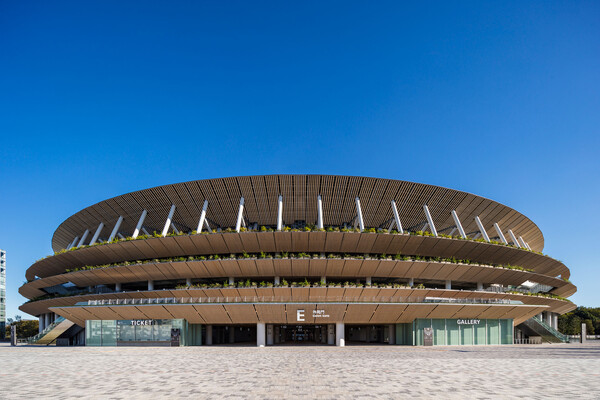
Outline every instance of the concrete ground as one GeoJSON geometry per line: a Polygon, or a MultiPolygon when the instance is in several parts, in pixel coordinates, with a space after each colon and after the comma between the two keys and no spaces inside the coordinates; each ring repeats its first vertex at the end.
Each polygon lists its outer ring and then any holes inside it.
{"type": "Polygon", "coordinates": [[[313,398],[318,399],[375,398],[379,399],[418,398],[472,399],[511,398],[544,399],[600,398],[600,344],[490,346],[486,347],[417,347],[389,346],[305,347],[299,346],[262,348],[217,346],[213,347],[148,348],[122,347],[75,347],[67,348],[0,345],[0,398],[14,399],[75,398],[100,398],[123,399],[139,398],[246,399],[313,398]]]}

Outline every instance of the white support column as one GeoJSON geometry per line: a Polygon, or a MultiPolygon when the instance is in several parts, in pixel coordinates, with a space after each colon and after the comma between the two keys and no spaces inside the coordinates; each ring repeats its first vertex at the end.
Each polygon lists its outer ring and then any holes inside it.
{"type": "Polygon", "coordinates": [[[326,276],[322,276],[321,279],[321,283],[325,284],[327,283],[326,276]]]}
{"type": "Polygon", "coordinates": [[[114,239],[123,220],[123,217],[121,216],[120,215],[109,237],[108,242],[110,242],[114,239]]]}
{"type": "Polygon", "coordinates": [[[242,222],[244,205],[244,198],[242,197],[241,196],[240,200],[237,218],[236,227],[236,232],[240,232],[242,222]]]}
{"type": "Polygon", "coordinates": [[[208,205],[208,200],[205,200],[203,206],[200,217],[197,229],[197,233],[201,233],[204,223],[206,216],[207,209],[208,205]]]}
{"type": "Polygon", "coordinates": [[[44,319],[43,314],[40,314],[39,319],[38,329],[38,333],[41,333],[44,328],[44,323],[43,325],[44,319]]]}
{"type": "Polygon", "coordinates": [[[163,237],[167,237],[166,236],[171,225],[172,220],[176,207],[173,203],[169,212],[168,216],[161,234],[162,236],[163,237]]]}
{"type": "Polygon", "coordinates": [[[477,289],[475,290],[479,291],[483,291],[483,283],[481,282],[477,282],[477,289]]]}
{"type": "Polygon", "coordinates": [[[88,235],[90,230],[86,229],[83,235],[77,245],[77,247],[79,247],[84,244],[84,242],[88,235]]]}
{"type": "Polygon", "coordinates": [[[234,277],[229,277],[228,280],[228,284],[231,286],[233,286],[235,283],[234,277]]]}
{"type": "Polygon", "coordinates": [[[524,242],[527,249],[531,251],[532,251],[531,247],[529,246],[528,242],[524,242]]]}
{"type": "Polygon", "coordinates": [[[390,345],[394,345],[395,343],[395,324],[391,324],[389,325],[388,326],[388,344],[390,345]]]}
{"type": "Polygon", "coordinates": [[[372,283],[372,277],[368,276],[370,277],[366,277],[366,285],[370,286],[372,283]]]}
{"type": "Polygon", "coordinates": [[[280,285],[280,278],[281,277],[278,276],[274,277],[274,285],[280,285]]]}
{"type": "Polygon", "coordinates": [[[283,229],[282,214],[283,210],[283,206],[282,195],[279,195],[278,200],[278,204],[277,223],[277,231],[281,231],[283,229]]]}
{"type": "Polygon", "coordinates": [[[146,228],[142,226],[141,231],[145,233],[144,234],[148,236],[152,236],[146,229],[146,228]]]}
{"type": "Polygon", "coordinates": [[[335,325],[333,324],[328,324],[327,327],[327,341],[328,345],[335,345],[335,338],[336,340],[335,333],[335,325]]]}
{"type": "Polygon", "coordinates": [[[92,239],[89,244],[90,245],[91,245],[95,244],[104,226],[104,225],[101,221],[92,239]]]}
{"type": "Polygon", "coordinates": [[[188,287],[192,286],[192,279],[190,278],[186,278],[186,286],[188,287]]]}
{"type": "Polygon", "coordinates": [[[178,234],[180,233],[178,229],[176,227],[172,221],[171,224],[171,228],[173,229],[174,233],[178,234]]]}
{"type": "Polygon", "coordinates": [[[518,239],[520,243],[523,248],[527,249],[527,245],[526,245],[524,240],[523,240],[522,236],[519,236],[518,239]]]}
{"type": "Polygon", "coordinates": [[[453,218],[457,229],[458,229],[459,233],[463,239],[466,239],[467,237],[463,227],[461,223],[455,210],[453,210],[452,209],[451,214],[453,218]]]}
{"type": "Polygon", "coordinates": [[[212,345],[213,343],[212,337],[213,329],[212,325],[206,325],[206,345],[212,345]]]}
{"type": "Polygon", "coordinates": [[[505,237],[502,231],[497,223],[494,223],[494,227],[497,233],[501,240],[504,244],[508,244],[508,242],[505,237]]]}
{"type": "Polygon", "coordinates": [[[414,278],[409,278],[408,282],[408,286],[411,287],[415,286],[414,285],[414,278]]]}
{"type": "Polygon", "coordinates": [[[356,197],[355,200],[358,219],[360,231],[363,232],[364,230],[364,223],[362,211],[359,197],[356,197]]]}
{"type": "Polygon", "coordinates": [[[475,221],[483,237],[486,242],[490,242],[490,239],[478,215],[475,217],[475,221]]]}
{"type": "Polygon", "coordinates": [[[345,346],[345,326],[343,322],[338,322],[335,329],[336,333],[336,346],[343,347],[345,346]]]}
{"type": "Polygon", "coordinates": [[[517,247],[521,247],[515,235],[512,230],[509,229],[508,232],[510,237],[513,242],[513,244],[517,247]]]}
{"type": "Polygon", "coordinates": [[[132,236],[134,239],[138,237],[139,234],[141,229],[142,229],[143,223],[147,215],[147,210],[143,210],[143,211],[139,219],[135,229],[132,236]]]}
{"type": "Polygon", "coordinates": [[[45,316],[45,328],[46,328],[51,324],[50,319],[51,315],[50,313],[46,313],[45,316]]]}
{"type": "MultiPolygon", "coordinates": [[[[396,204],[394,200],[392,200],[391,203],[391,205],[397,229],[399,233],[404,233],[400,219],[399,214],[397,209],[396,204]]],[[[391,227],[390,230],[391,232],[391,227]]]]}
{"type": "Polygon", "coordinates": [[[120,292],[122,291],[122,287],[121,285],[123,284],[119,283],[116,283],[115,286],[115,290],[116,292],[120,292]]]}
{"type": "Polygon", "coordinates": [[[324,227],[323,215],[322,200],[321,195],[318,195],[317,201],[318,215],[317,228],[319,229],[323,229],[324,227]]]}
{"type": "Polygon", "coordinates": [[[150,291],[154,290],[154,281],[152,280],[148,280],[148,291],[150,291]]]}
{"type": "Polygon", "coordinates": [[[553,322],[552,327],[557,330],[558,330],[558,313],[553,313],[553,322]]]}
{"type": "Polygon", "coordinates": [[[451,280],[446,280],[445,283],[445,288],[446,290],[450,290],[452,289],[451,280]]]}
{"type": "Polygon", "coordinates": [[[265,323],[259,323],[261,322],[257,323],[257,347],[265,347],[266,341],[265,343],[266,335],[265,323]]]}
{"type": "Polygon", "coordinates": [[[429,226],[432,234],[436,237],[438,236],[433,220],[427,205],[424,205],[423,208],[426,215],[429,226]]]}

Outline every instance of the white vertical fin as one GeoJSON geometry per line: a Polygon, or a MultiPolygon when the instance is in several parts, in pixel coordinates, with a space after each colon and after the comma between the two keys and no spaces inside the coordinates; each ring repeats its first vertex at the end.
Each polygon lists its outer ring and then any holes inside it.
{"type": "Polygon", "coordinates": [[[324,227],[323,215],[322,200],[321,195],[318,195],[317,202],[318,211],[318,215],[317,228],[319,229],[323,229],[324,227]]]}
{"type": "Polygon", "coordinates": [[[282,216],[283,208],[283,204],[282,195],[279,195],[278,200],[278,205],[277,224],[277,231],[281,231],[283,227],[282,216]]]}

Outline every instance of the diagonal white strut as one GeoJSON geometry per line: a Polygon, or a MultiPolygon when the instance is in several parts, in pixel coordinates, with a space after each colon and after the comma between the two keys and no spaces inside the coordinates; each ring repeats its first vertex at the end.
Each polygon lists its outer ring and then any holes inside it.
{"type": "Polygon", "coordinates": [[[480,220],[479,216],[476,216],[475,219],[477,225],[483,237],[486,241],[486,242],[490,242],[490,239],[483,225],[481,220],[480,220]]]}
{"type": "Polygon", "coordinates": [[[143,210],[143,211],[137,224],[132,236],[135,240],[139,234],[141,229],[142,229],[143,223],[147,215],[147,210],[143,210]]]}
{"type": "MultiPolygon", "coordinates": [[[[391,205],[397,229],[399,233],[404,233],[400,219],[399,214],[397,209],[396,204],[394,200],[391,200],[391,205]]],[[[391,225],[389,230],[391,231],[391,225]]]]}
{"type": "Polygon", "coordinates": [[[206,214],[208,205],[208,200],[205,200],[203,206],[198,224],[197,231],[197,233],[201,233],[202,229],[203,226],[206,218],[206,214]]]}
{"type": "Polygon", "coordinates": [[[497,223],[494,223],[494,227],[497,233],[501,240],[504,244],[508,244],[508,242],[505,237],[502,231],[497,223]]]}
{"type": "Polygon", "coordinates": [[[361,232],[365,231],[364,230],[364,223],[362,211],[359,197],[356,197],[355,202],[356,202],[356,206],[359,226],[361,232]]]}
{"type": "Polygon", "coordinates": [[[523,236],[519,236],[518,238],[520,242],[521,246],[522,247],[526,249],[527,249],[527,246],[523,238],[521,237],[523,236]]]}
{"type": "Polygon", "coordinates": [[[432,233],[436,238],[438,236],[434,223],[427,205],[424,205],[423,208],[426,215],[429,226],[432,233]]]}
{"type": "Polygon", "coordinates": [[[109,237],[108,242],[112,241],[115,237],[121,224],[123,220],[123,217],[121,216],[120,215],[109,237]]]}
{"type": "Polygon", "coordinates": [[[240,232],[243,215],[244,203],[244,198],[242,197],[241,196],[240,200],[238,213],[236,225],[236,232],[240,232]]]}
{"type": "MultiPolygon", "coordinates": [[[[463,239],[466,239],[467,237],[463,227],[461,223],[455,210],[452,210],[451,213],[455,223],[457,230],[458,228],[459,233],[463,239]]],[[[452,235],[452,234],[453,233],[449,234],[452,235]]]]}
{"type": "Polygon", "coordinates": [[[93,237],[89,244],[90,245],[91,245],[95,244],[104,226],[103,222],[100,222],[100,223],[93,237]]]}
{"type": "Polygon", "coordinates": [[[164,237],[166,236],[171,225],[171,224],[176,207],[174,204],[171,207],[171,208],[166,221],[163,229],[161,234],[163,238],[164,237]]]}
{"type": "Polygon", "coordinates": [[[67,246],[66,250],[68,250],[72,248],[78,240],[79,238],[79,236],[76,236],[72,242],[67,246]]]}
{"type": "Polygon", "coordinates": [[[89,233],[89,231],[90,230],[86,229],[83,235],[77,245],[77,247],[79,247],[83,244],[89,233]]]}
{"type": "Polygon", "coordinates": [[[509,229],[508,232],[511,239],[516,247],[521,247],[515,235],[511,229],[509,229]]]}

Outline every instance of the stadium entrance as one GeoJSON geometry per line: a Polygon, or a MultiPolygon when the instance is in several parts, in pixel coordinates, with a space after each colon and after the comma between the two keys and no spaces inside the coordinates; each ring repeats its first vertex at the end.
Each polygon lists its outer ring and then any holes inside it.
{"type": "MultiPolygon", "coordinates": [[[[274,327],[273,344],[314,345],[328,345],[328,325],[275,325],[274,327]]],[[[335,334],[332,328],[332,336],[335,334]]]]}

